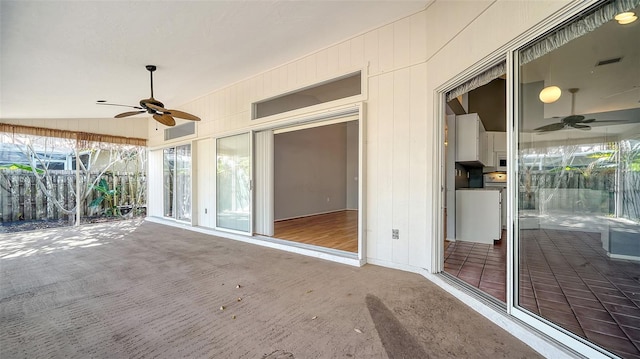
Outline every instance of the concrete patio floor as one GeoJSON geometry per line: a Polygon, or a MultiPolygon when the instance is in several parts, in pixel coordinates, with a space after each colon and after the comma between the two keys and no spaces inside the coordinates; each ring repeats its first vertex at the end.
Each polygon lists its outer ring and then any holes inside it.
{"type": "Polygon", "coordinates": [[[369,265],[358,268],[158,224],[136,220],[130,221],[0,235],[0,358],[179,358],[534,358],[540,356],[526,345],[420,275],[369,265]]]}

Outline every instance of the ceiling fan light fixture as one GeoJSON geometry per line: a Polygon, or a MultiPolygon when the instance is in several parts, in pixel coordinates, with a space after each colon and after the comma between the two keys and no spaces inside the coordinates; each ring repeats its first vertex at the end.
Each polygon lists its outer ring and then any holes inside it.
{"type": "Polygon", "coordinates": [[[637,20],[638,18],[635,14],[634,12],[622,12],[624,13],[617,14],[614,18],[619,24],[624,25],[629,24],[637,20]]]}
{"type": "Polygon", "coordinates": [[[552,103],[556,101],[560,98],[562,92],[560,88],[556,86],[550,86],[543,88],[540,93],[539,96],[540,101],[544,103],[552,103]]]}

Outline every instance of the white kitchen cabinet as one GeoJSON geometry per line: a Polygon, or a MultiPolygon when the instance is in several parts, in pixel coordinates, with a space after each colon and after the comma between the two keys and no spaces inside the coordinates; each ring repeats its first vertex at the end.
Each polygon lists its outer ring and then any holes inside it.
{"type": "Polygon", "coordinates": [[[495,158],[495,153],[493,149],[494,145],[494,132],[487,132],[485,133],[487,140],[486,138],[487,143],[486,160],[484,164],[487,167],[494,167],[496,159],[495,158]]]}
{"type": "Polygon", "coordinates": [[[507,150],[507,143],[506,132],[492,132],[493,138],[493,152],[497,153],[498,152],[506,152],[507,150]]]}
{"type": "Polygon", "coordinates": [[[501,217],[501,192],[499,188],[493,189],[462,189],[456,190],[456,240],[489,244],[493,244],[494,240],[500,240],[502,230],[501,217]]]}
{"type": "Polygon", "coordinates": [[[477,165],[482,166],[487,160],[487,138],[484,126],[477,113],[456,116],[456,162],[468,165],[477,165]]]}
{"type": "Polygon", "coordinates": [[[486,134],[487,139],[486,140],[487,144],[486,149],[486,160],[484,163],[485,166],[490,167],[494,167],[498,166],[497,159],[497,153],[505,153],[507,145],[506,144],[506,132],[495,132],[487,131],[486,134]]]}

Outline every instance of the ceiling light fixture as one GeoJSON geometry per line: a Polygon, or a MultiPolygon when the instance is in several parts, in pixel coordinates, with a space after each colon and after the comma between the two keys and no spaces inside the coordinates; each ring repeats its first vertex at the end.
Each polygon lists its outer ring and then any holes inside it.
{"type": "Polygon", "coordinates": [[[624,13],[617,14],[614,18],[619,24],[623,25],[631,23],[637,20],[638,18],[635,14],[634,12],[622,12],[624,13]]]}
{"type": "Polygon", "coordinates": [[[560,98],[561,94],[561,90],[559,87],[555,86],[548,86],[541,90],[541,91],[539,95],[539,99],[544,103],[552,103],[556,101],[560,98]]]}

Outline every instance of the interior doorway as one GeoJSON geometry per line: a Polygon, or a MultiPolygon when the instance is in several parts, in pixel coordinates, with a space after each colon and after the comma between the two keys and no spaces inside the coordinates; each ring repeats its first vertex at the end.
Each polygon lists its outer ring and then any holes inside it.
{"type": "Polygon", "coordinates": [[[335,119],[273,129],[256,133],[257,158],[265,158],[264,152],[269,152],[271,168],[257,168],[257,183],[272,182],[269,189],[261,189],[259,185],[257,196],[267,199],[263,205],[258,202],[258,207],[256,233],[271,238],[292,242],[298,245],[306,245],[355,254],[359,253],[361,237],[360,232],[360,170],[361,141],[359,116],[345,116],[335,119]],[[261,191],[266,193],[270,191],[269,195],[260,195],[261,191]]]}
{"type": "Polygon", "coordinates": [[[448,100],[445,128],[445,190],[443,262],[444,272],[501,302],[506,304],[506,264],[507,260],[506,241],[506,190],[507,186],[506,169],[507,146],[506,141],[506,82],[504,74],[494,73],[493,78],[485,79],[486,84],[460,94],[448,100]]]}

